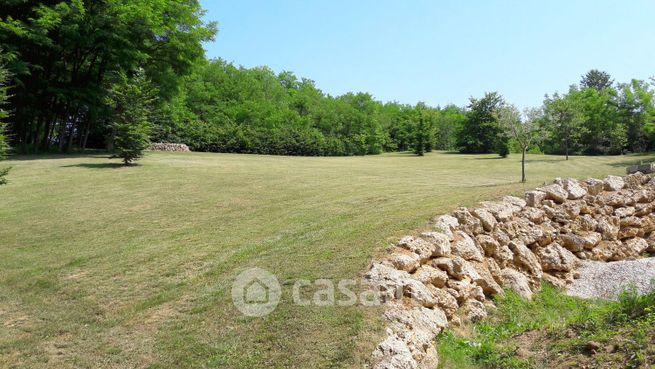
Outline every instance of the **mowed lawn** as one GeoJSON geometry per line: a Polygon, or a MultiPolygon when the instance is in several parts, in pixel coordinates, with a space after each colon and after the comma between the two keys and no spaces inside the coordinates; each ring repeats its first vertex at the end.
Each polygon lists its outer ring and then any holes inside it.
{"type": "Polygon", "coordinates": [[[358,278],[374,256],[401,235],[426,226],[431,217],[458,207],[523,191],[559,176],[585,177],[624,173],[626,165],[653,158],[649,156],[583,157],[529,156],[527,185],[521,185],[519,155],[500,160],[494,155],[463,155],[432,153],[420,158],[407,154],[335,158],[285,157],[200,153],[150,153],[134,167],[119,167],[102,155],[24,157],[11,160],[10,184],[0,188],[0,367],[5,368],[361,368],[381,330],[376,309],[360,307],[298,307],[291,303],[291,286],[297,278],[358,278]],[[244,318],[231,303],[231,284],[237,273],[255,265],[275,273],[283,285],[283,300],[275,312],[263,318],[244,318]]]}

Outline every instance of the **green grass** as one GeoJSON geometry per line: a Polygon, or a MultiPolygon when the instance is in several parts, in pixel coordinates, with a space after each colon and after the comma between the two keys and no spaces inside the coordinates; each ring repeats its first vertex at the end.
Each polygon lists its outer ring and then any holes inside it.
{"type": "Polygon", "coordinates": [[[584,177],[623,173],[626,165],[651,157],[578,157],[530,156],[527,167],[529,184],[519,184],[520,164],[516,155],[500,160],[493,155],[467,156],[433,152],[422,158],[407,154],[338,158],[283,157],[198,153],[151,153],[134,167],[119,167],[100,155],[21,157],[11,160],[10,184],[0,188],[0,367],[91,367],[321,368],[360,367],[381,334],[377,311],[358,307],[303,307],[290,304],[291,284],[298,278],[358,278],[373,257],[398,236],[425,226],[431,216],[507,194],[516,194],[559,176],[584,177]],[[231,304],[230,289],[233,278],[241,271],[254,265],[275,273],[283,284],[283,301],[274,313],[264,318],[244,318],[231,304]]]}
{"type": "Polygon", "coordinates": [[[655,292],[641,296],[633,289],[626,290],[617,301],[585,300],[567,296],[560,290],[544,282],[541,290],[532,301],[524,300],[511,291],[496,299],[496,308],[487,320],[467,326],[457,332],[445,331],[437,339],[440,357],[440,368],[475,369],[501,369],[568,368],[573,363],[578,367],[604,367],[639,368],[655,364],[655,343],[652,339],[655,332],[655,292]],[[597,342],[606,349],[590,355],[586,346],[589,341],[597,342]],[[522,356],[518,350],[528,350],[529,356],[522,356]],[[612,346],[621,348],[614,350],[606,350],[612,346]]]}

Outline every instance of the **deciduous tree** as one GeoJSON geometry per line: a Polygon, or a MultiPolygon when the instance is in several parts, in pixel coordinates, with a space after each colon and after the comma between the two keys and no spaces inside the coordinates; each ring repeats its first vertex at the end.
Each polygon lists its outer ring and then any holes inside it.
{"type": "Polygon", "coordinates": [[[536,108],[529,108],[524,111],[525,119],[522,119],[520,112],[514,105],[508,105],[499,109],[497,114],[499,123],[504,127],[507,134],[517,142],[521,149],[521,182],[526,183],[525,161],[527,153],[532,144],[542,140],[542,129],[540,125],[540,120],[542,116],[541,110],[536,108]]]}

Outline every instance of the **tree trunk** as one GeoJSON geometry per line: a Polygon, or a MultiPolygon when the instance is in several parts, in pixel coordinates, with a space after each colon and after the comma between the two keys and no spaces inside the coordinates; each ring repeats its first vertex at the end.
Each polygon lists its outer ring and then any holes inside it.
{"type": "Polygon", "coordinates": [[[61,154],[63,152],[65,145],[65,141],[66,127],[67,117],[65,117],[58,123],[60,124],[59,131],[58,139],[59,141],[58,150],[61,154]]]}
{"type": "Polygon", "coordinates": [[[527,148],[525,146],[522,151],[522,157],[521,161],[522,169],[522,177],[521,182],[524,183],[526,182],[525,167],[525,160],[527,148]]]}
{"type": "Polygon", "coordinates": [[[565,138],[565,152],[566,160],[570,159],[569,158],[569,133],[567,128],[567,132],[565,138]]]}

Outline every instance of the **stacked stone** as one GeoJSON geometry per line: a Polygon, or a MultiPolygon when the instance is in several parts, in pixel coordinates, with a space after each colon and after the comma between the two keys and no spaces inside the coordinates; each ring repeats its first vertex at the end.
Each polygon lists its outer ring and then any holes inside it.
{"type": "Polygon", "coordinates": [[[526,193],[524,199],[508,196],[497,202],[483,202],[475,209],[459,208],[451,215],[442,215],[435,219],[431,231],[415,236],[403,237],[384,259],[375,261],[365,276],[365,282],[377,290],[386,307],[385,318],[389,323],[385,338],[372,354],[371,367],[378,369],[434,368],[439,360],[432,340],[448,325],[460,325],[462,320],[475,321],[486,317],[488,306],[493,305],[489,298],[509,288],[528,300],[539,290],[542,279],[562,288],[576,277],[576,269],[583,260],[608,261],[634,259],[647,252],[655,252],[655,179],[639,172],[625,177],[609,176],[602,180],[555,179],[554,183],[526,193]]]}
{"type": "Polygon", "coordinates": [[[189,147],[185,144],[171,143],[152,143],[149,149],[153,151],[161,151],[182,152],[188,152],[190,151],[189,147]]]}

